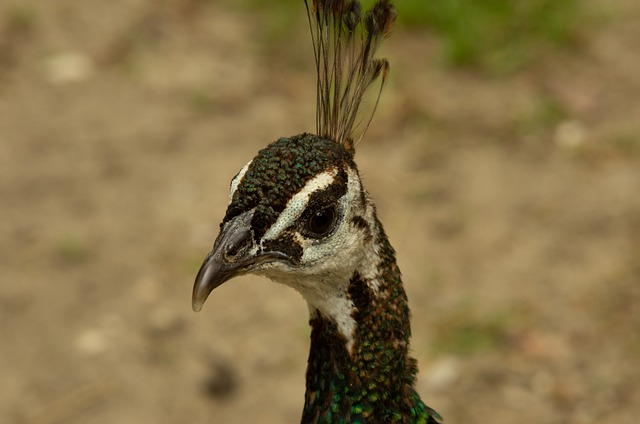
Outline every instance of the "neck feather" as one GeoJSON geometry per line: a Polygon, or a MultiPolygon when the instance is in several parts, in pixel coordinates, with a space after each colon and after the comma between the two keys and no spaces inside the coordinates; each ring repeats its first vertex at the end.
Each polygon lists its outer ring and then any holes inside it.
{"type": "Polygon", "coordinates": [[[367,227],[371,241],[369,254],[364,255],[362,262],[348,281],[348,298],[352,304],[351,315],[356,325],[348,341],[336,321],[317,310],[311,312],[311,347],[307,371],[306,396],[302,423],[358,422],[357,420],[377,422],[431,422],[429,411],[413,388],[417,369],[415,360],[408,355],[410,332],[409,310],[394,252],[374,211],[367,227]]]}

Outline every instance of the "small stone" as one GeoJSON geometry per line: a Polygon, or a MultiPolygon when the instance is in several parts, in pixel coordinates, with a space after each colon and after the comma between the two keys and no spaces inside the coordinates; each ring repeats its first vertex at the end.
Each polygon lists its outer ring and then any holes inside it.
{"type": "Polygon", "coordinates": [[[82,53],[76,52],[63,52],[55,55],[49,58],[46,63],[46,76],[49,82],[59,85],[81,81],[88,79],[94,71],[94,65],[90,57],[82,53]]]}
{"type": "Polygon", "coordinates": [[[451,356],[447,358],[443,358],[424,370],[423,375],[421,379],[429,391],[444,391],[457,381],[460,375],[460,366],[457,360],[451,356]]]}
{"type": "Polygon", "coordinates": [[[554,135],[554,142],[558,147],[570,150],[575,149],[584,144],[586,137],[586,132],[584,127],[579,121],[565,121],[557,126],[554,135]]]}
{"type": "Polygon", "coordinates": [[[546,333],[535,331],[531,331],[521,334],[518,344],[520,349],[527,357],[539,360],[556,360],[569,358],[571,354],[570,350],[566,344],[566,341],[557,335],[550,333],[546,333]]]}
{"type": "Polygon", "coordinates": [[[76,337],[76,347],[80,353],[88,356],[92,356],[100,354],[107,350],[108,346],[108,343],[104,334],[100,331],[96,329],[87,329],[76,337]]]}

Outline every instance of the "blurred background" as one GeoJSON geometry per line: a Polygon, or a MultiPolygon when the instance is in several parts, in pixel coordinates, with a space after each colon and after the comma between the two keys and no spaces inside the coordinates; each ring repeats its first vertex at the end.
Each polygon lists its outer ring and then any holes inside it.
{"type": "MultiPolygon", "coordinates": [[[[296,292],[254,276],[233,280],[215,291],[199,315],[190,311],[191,288],[197,269],[212,243],[225,210],[230,179],[262,147],[276,138],[314,130],[315,79],[303,1],[214,0],[56,0],[0,0],[0,423],[299,423],[309,336],[307,306],[296,292]]],[[[484,0],[397,0],[399,23],[381,53],[391,61],[392,72],[370,130],[359,147],[356,161],[398,255],[413,314],[412,349],[420,364],[419,391],[427,403],[442,414],[446,423],[636,423],[640,412],[640,24],[640,4],[634,0],[484,0]]]]}

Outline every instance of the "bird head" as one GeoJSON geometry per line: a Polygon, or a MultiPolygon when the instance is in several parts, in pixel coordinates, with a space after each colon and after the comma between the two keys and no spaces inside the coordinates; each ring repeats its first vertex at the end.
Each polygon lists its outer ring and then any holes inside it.
{"type": "Polygon", "coordinates": [[[344,297],[349,279],[366,251],[363,246],[370,231],[366,226],[364,216],[368,208],[368,203],[351,153],[342,145],[315,135],[302,134],[289,138],[281,138],[260,151],[231,181],[229,204],[218,235],[197,276],[193,291],[193,309],[199,311],[212,290],[234,277],[246,274],[259,274],[299,290],[310,304],[335,297],[344,297]]]}
{"type": "Polygon", "coordinates": [[[342,334],[349,338],[355,325],[352,316],[355,306],[348,293],[350,281],[355,274],[369,278],[377,272],[376,243],[370,243],[381,230],[373,206],[362,187],[353,158],[355,147],[368,127],[389,72],[389,61],[375,57],[382,40],[388,36],[395,22],[396,11],[389,0],[379,0],[364,14],[358,1],[314,1],[310,3],[305,0],[309,20],[317,73],[316,135],[304,134],[280,139],[266,147],[232,179],[230,193],[230,201],[217,238],[197,275],[193,291],[193,309],[199,311],[212,290],[233,277],[250,273],[262,275],[295,288],[306,298],[313,316],[316,311],[337,323],[342,334]],[[377,80],[381,81],[376,101],[359,137],[355,136],[362,100],[368,88],[377,80]]]}

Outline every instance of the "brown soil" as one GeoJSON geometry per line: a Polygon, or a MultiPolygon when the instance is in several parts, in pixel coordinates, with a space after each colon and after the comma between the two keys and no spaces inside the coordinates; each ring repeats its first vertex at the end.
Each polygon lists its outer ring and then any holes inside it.
{"type": "MultiPolygon", "coordinates": [[[[0,262],[3,268],[0,289],[0,423],[293,423],[299,420],[303,399],[308,336],[306,304],[294,291],[255,277],[238,278],[215,291],[199,315],[190,311],[191,286],[198,266],[211,245],[226,206],[229,180],[261,147],[276,138],[314,129],[313,76],[305,31],[283,50],[262,47],[254,16],[209,2],[166,0],[160,8],[142,0],[38,2],[34,0],[5,0],[0,6],[0,262]]],[[[393,64],[392,79],[356,159],[399,257],[413,312],[413,351],[421,366],[419,389],[424,399],[451,423],[636,423],[640,412],[640,28],[637,1],[594,3],[608,18],[589,30],[578,49],[540,52],[539,61],[526,71],[500,78],[449,69],[438,62],[438,43],[428,34],[397,31],[384,51],[393,64]]]]}

